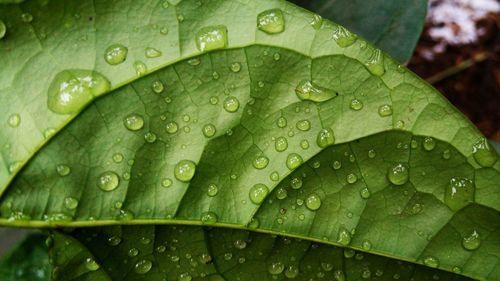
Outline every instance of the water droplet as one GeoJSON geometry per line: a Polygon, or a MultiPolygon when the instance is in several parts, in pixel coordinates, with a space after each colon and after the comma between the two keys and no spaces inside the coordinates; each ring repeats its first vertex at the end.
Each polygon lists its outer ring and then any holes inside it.
{"type": "Polygon", "coordinates": [[[21,121],[20,115],[18,114],[14,114],[10,115],[7,121],[7,123],[10,127],[15,128],[19,126],[21,121]]]}
{"type": "Polygon", "coordinates": [[[263,202],[267,196],[269,192],[269,190],[267,186],[259,183],[259,184],[254,185],[250,190],[249,192],[249,196],[251,201],[256,204],[259,204],[263,202]]]}
{"type": "Polygon", "coordinates": [[[192,276],[188,273],[183,273],[179,275],[178,278],[179,281],[190,281],[192,280],[192,276]]]}
{"type": "Polygon", "coordinates": [[[4,39],[5,33],[6,35],[7,28],[5,24],[1,19],[0,22],[0,41],[3,37],[4,39]]]}
{"type": "Polygon", "coordinates": [[[239,62],[235,62],[231,64],[230,68],[232,72],[236,73],[240,71],[241,69],[241,64],[239,62]]]}
{"type": "Polygon", "coordinates": [[[203,51],[201,52],[207,51],[224,48],[228,45],[228,39],[227,30],[226,26],[220,25],[216,26],[210,26],[201,28],[197,33],[196,38],[196,43],[198,50],[203,51]]]}
{"type": "Polygon", "coordinates": [[[380,76],[384,74],[385,72],[384,57],[381,51],[382,50],[377,49],[375,50],[374,50],[371,56],[365,63],[365,64],[368,69],[373,75],[380,76]]]}
{"type": "Polygon", "coordinates": [[[357,111],[361,110],[363,108],[363,104],[360,100],[356,99],[352,99],[350,104],[350,108],[357,111]]]}
{"type": "Polygon", "coordinates": [[[176,133],[178,130],[178,126],[176,122],[172,121],[168,123],[167,122],[165,129],[167,133],[172,134],[176,133]]]}
{"type": "Polygon", "coordinates": [[[321,87],[315,84],[308,80],[301,80],[295,89],[296,94],[300,100],[308,100],[316,102],[323,102],[331,99],[337,96],[337,93],[329,89],[321,87]]]}
{"type": "Polygon", "coordinates": [[[216,132],[216,127],[212,124],[208,124],[203,127],[203,133],[205,137],[210,138],[214,136],[216,132]]]}
{"type": "Polygon", "coordinates": [[[289,279],[293,279],[296,278],[299,274],[299,268],[297,266],[293,265],[288,265],[284,271],[284,275],[289,279]]]}
{"type": "Polygon", "coordinates": [[[116,246],[120,244],[122,240],[121,237],[117,236],[112,236],[108,238],[108,244],[111,246],[116,246]]]}
{"type": "Polygon", "coordinates": [[[431,137],[426,137],[423,142],[423,147],[426,151],[430,151],[434,149],[436,145],[436,144],[435,140],[431,137]]]}
{"type": "Polygon", "coordinates": [[[157,80],[152,83],[152,89],[155,93],[159,94],[163,92],[164,91],[164,87],[163,83],[159,80],[157,80]]]}
{"type": "Polygon", "coordinates": [[[302,179],[298,177],[293,177],[295,178],[292,178],[290,182],[292,189],[300,189],[302,187],[303,183],[302,179]]]}
{"type": "Polygon", "coordinates": [[[171,187],[173,183],[173,181],[169,178],[164,178],[161,183],[162,187],[167,188],[171,187]]]}
{"type": "Polygon", "coordinates": [[[372,149],[368,151],[368,157],[372,159],[376,157],[376,151],[372,149]]]}
{"type": "Polygon", "coordinates": [[[60,164],[56,166],[56,171],[59,175],[63,177],[69,175],[71,172],[71,168],[69,166],[62,164],[60,164]]]}
{"type": "Polygon", "coordinates": [[[390,182],[395,185],[402,185],[406,183],[408,181],[409,177],[409,172],[408,168],[406,164],[405,164],[400,163],[395,165],[388,170],[388,172],[387,176],[390,182]]]}
{"type": "Polygon", "coordinates": [[[287,150],[288,146],[288,142],[285,137],[278,137],[274,142],[274,147],[278,152],[282,152],[286,150],[287,150]]]}
{"type": "Polygon", "coordinates": [[[142,76],[146,74],[147,72],[147,68],[146,64],[141,61],[135,61],[133,65],[137,76],[142,76]]]}
{"type": "Polygon", "coordinates": [[[122,154],[120,153],[116,153],[114,154],[113,154],[112,158],[115,163],[120,163],[122,162],[124,158],[122,154]]]}
{"type": "Polygon", "coordinates": [[[319,30],[321,27],[323,23],[323,19],[320,15],[316,14],[312,16],[314,17],[313,18],[310,23],[312,27],[316,30],[319,30]]]}
{"type": "Polygon", "coordinates": [[[115,65],[123,63],[126,60],[128,52],[128,48],[121,44],[114,44],[112,45],[111,45],[106,49],[104,54],[104,58],[107,63],[111,65],[115,65]]]}
{"type": "Polygon", "coordinates": [[[97,186],[101,189],[105,191],[110,191],[114,190],[118,187],[120,180],[119,181],[119,176],[114,172],[110,171],[106,171],[99,176],[97,180],[97,186]]]}
{"type": "Polygon", "coordinates": [[[426,256],[423,261],[425,265],[433,268],[437,268],[439,265],[439,260],[436,258],[432,256],[426,256]]]}
{"type": "Polygon", "coordinates": [[[145,274],[149,272],[151,270],[152,266],[152,262],[148,260],[144,259],[137,262],[134,267],[134,271],[139,274],[145,274]]]}
{"type": "Polygon", "coordinates": [[[278,172],[275,171],[270,174],[270,179],[273,181],[279,181],[279,176],[278,172]]]}
{"type": "Polygon", "coordinates": [[[257,18],[257,27],[262,31],[269,34],[275,34],[283,32],[285,28],[285,22],[283,14],[280,9],[271,9],[260,13],[257,18]]]}
{"type": "Polygon", "coordinates": [[[162,54],[162,52],[156,49],[151,47],[147,47],[145,50],[145,56],[148,58],[156,58],[161,56],[162,54]]]}
{"type": "Polygon", "coordinates": [[[405,122],[402,120],[398,120],[397,122],[396,120],[395,127],[397,129],[403,129],[405,125],[405,122]]]}
{"type": "Polygon", "coordinates": [[[64,200],[64,206],[68,209],[72,210],[76,208],[77,208],[78,204],[79,204],[78,200],[72,197],[66,197],[64,200]]]}
{"type": "Polygon", "coordinates": [[[451,154],[450,150],[444,150],[442,156],[443,159],[447,160],[451,158],[451,154]]]}
{"type": "Polygon", "coordinates": [[[352,173],[350,174],[348,174],[347,177],[347,181],[349,184],[353,184],[358,181],[356,180],[358,179],[356,175],[352,173]]]}
{"type": "Polygon", "coordinates": [[[393,114],[392,107],[389,105],[386,104],[379,107],[378,112],[379,116],[383,117],[387,117],[392,115],[393,114]]]}
{"type": "Polygon", "coordinates": [[[366,188],[361,189],[360,192],[360,196],[364,199],[368,199],[371,195],[371,193],[368,188],[364,187],[366,188]]]}
{"type": "Polygon", "coordinates": [[[289,170],[294,170],[300,166],[301,164],[302,166],[303,161],[302,157],[298,154],[296,153],[292,153],[288,155],[287,159],[286,164],[289,170]]]}
{"type": "Polygon", "coordinates": [[[123,123],[124,121],[124,125],[128,130],[135,131],[142,129],[144,125],[144,120],[142,116],[134,113],[135,114],[131,114],[124,118],[123,123]]]}
{"type": "Polygon", "coordinates": [[[65,70],[57,74],[54,78],[49,87],[47,104],[49,109],[54,112],[60,114],[73,114],[78,112],[83,109],[83,107],[96,97],[104,94],[110,90],[110,83],[104,76],[97,72],[93,71],[78,69],[73,69],[71,70],[65,70]]]}
{"type": "Polygon", "coordinates": [[[156,134],[155,134],[151,132],[147,132],[144,136],[145,141],[149,143],[152,143],[156,142],[157,138],[156,134]]]}
{"type": "Polygon", "coordinates": [[[276,194],[276,198],[280,200],[281,200],[285,199],[288,195],[287,190],[283,187],[279,187],[278,189],[277,187],[276,194]]]}
{"type": "Polygon", "coordinates": [[[269,158],[268,158],[265,156],[260,156],[255,159],[254,158],[253,164],[254,168],[258,169],[262,169],[266,168],[269,162],[269,158]]]}
{"type": "Polygon", "coordinates": [[[475,230],[473,230],[470,234],[462,238],[462,246],[467,250],[471,251],[475,250],[479,248],[481,244],[481,239],[479,233],[475,230]]]}
{"type": "Polygon", "coordinates": [[[202,61],[198,58],[191,58],[193,59],[189,59],[187,62],[188,64],[192,66],[196,66],[200,64],[201,62],[202,61]]]}
{"type": "Polygon", "coordinates": [[[444,201],[451,210],[457,211],[471,203],[474,199],[475,188],[473,182],[466,178],[461,178],[455,177],[451,179],[449,184],[446,189],[444,201]]]}
{"type": "Polygon", "coordinates": [[[281,59],[281,55],[279,53],[275,53],[273,56],[273,58],[275,61],[279,61],[281,59]]]}
{"type": "Polygon", "coordinates": [[[277,126],[280,128],[285,128],[287,125],[287,119],[284,117],[282,116],[278,118],[276,122],[277,126]]]}
{"type": "Polygon", "coordinates": [[[310,130],[311,125],[309,121],[307,120],[301,120],[296,123],[297,130],[298,129],[302,131],[306,131],[310,130]]]}
{"type": "Polygon", "coordinates": [[[218,218],[218,216],[213,212],[204,212],[201,217],[201,220],[203,224],[215,224],[217,222],[218,218]]]}
{"type": "Polygon", "coordinates": [[[131,248],[130,250],[129,248],[128,254],[130,257],[134,257],[138,255],[139,254],[139,250],[135,248],[131,248]]]}
{"type": "Polygon", "coordinates": [[[240,104],[238,99],[237,98],[233,96],[229,96],[224,100],[223,107],[226,111],[232,113],[236,112],[239,108],[240,104]]]}
{"type": "Polygon", "coordinates": [[[281,274],[284,270],[285,268],[284,264],[278,261],[279,262],[272,262],[268,267],[268,272],[272,275],[277,275],[281,274]]]}
{"type": "Polygon", "coordinates": [[[344,227],[340,227],[337,235],[337,239],[336,242],[344,246],[346,246],[350,244],[351,240],[351,233],[344,227]]]}
{"type": "Polygon", "coordinates": [[[28,23],[32,22],[33,18],[33,16],[29,13],[22,13],[21,16],[22,21],[26,23],[28,23]]]}
{"type": "Polygon", "coordinates": [[[318,210],[321,206],[321,198],[315,193],[311,193],[307,198],[305,202],[307,208],[313,211],[318,210]]]}
{"type": "Polygon", "coordinates": [[[337,26],[336,30],[333,33],[333,38],[339,46],[343,48],[347,47],[351,45],[357,40],[357,36],[349,31],[345,28],[341,26],[337,26]]]}
{"type": "Polygon", "coordinates": [[[372,245],[370,241],[366,240],[365,240],[362,242],[362,246],[363,250],[368,251],[372,248],[372,245]]]}
{"type": "Polygon", "coordinates": [[[339,170],[340,169],[342,165],[341,166],[341,162],[336,160],[336,162],[335,160],[332,164],[332,168],[335,170],[339,170]]]}
{"type": "Polygon", "coordinates": [[[325,128],[321,130],[320,131],[317,136],[317,145],[322,148],[325,148],[334,144],[335,140],[333,130],[329,128],[325,128]]]}
{"type": "Polygon", "coordinates": [[[235,248],[241,250],[245,249],[247,245],[246,241],[242,240],[236,240],[235,242],[234,240],[234,244],[233,242],[235,248]]]}
{"type": "Polygon", "coordinates": [[[480,166],[485,167],[491,167],[496,163],[497,159],[497,154],[494,149],[491,148],[491,146],[488,141],[484,138],[480,138],[473,146],[473,156],[475,160],[480,166]]]}
{"type": "Polygon", "coordinates": [[[195,173],[196,167],[195,163],[193,161],[187,160],[180,160],[175,167],[174,172],[175,178],[180,181],[185,182],[189,182],[193,177],[195,173]]]}
{"type": "Polygon", "coordinates": [[[218,193],[218,186],[216,184],[212,183],[210,184],[209,185],[207,191],[207,195],[211,197],[213,197],[217,195],[218,193]]]}
{"type": "Polygon", "coordinates": [[[98,263],[92,258],[87,258],[85,261],[85,267],[90,271],[95,271],[99,269],[100,267],[98,263]]]}

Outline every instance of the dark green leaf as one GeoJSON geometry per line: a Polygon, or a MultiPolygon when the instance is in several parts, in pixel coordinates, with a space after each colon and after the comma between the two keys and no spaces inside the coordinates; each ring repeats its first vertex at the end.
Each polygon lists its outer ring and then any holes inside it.
{"type": "Polygon", "coordinates": [[[427,0],[399,0],[395,1],[377,0],[293,0],[289,0],[292,2],[303,7],[319,14],[325,18],[338,22],[366,39],[398,60],[403,63],[408,61],[412,55],[424,25],[427,9],[427,0]]]}
{"type": "Polygon", "coordinates": [[[51,280],[51,267],[49,264],[49,259],[47,246],[45,244],[46,235],[37,234],[33,234],[29,236],[21,243],[9,254],[0,261],[0,280],[5,281],[47,281],[51,280]]]}

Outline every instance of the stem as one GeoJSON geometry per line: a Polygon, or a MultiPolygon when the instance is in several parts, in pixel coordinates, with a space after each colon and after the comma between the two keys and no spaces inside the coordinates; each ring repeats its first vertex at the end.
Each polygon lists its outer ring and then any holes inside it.
{"type": "Polygon", "coordinates": [[[476,64],[484,61],[488,58],[488,54],[486,52],[482,52],[473,56],[472,58],[465,60],[460,63],[456,65],[439,72],[432,76],[426,79],[430,84],[435,84],[460,72],[467,69],[476,64]]]}

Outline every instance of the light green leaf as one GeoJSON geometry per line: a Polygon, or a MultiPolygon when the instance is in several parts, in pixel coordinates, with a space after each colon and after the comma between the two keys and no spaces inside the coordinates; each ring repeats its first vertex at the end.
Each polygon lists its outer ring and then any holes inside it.
{"type": "Polygon", "coordinates": [[[47,281],[51,280],[51,267],[49,263],[49,259],[47,246],[45,244],[46,235],[36,234],[32,234],[23,241],[11,252],[0,261],[0,280],[5,281],[47,281]]]}
{"type": "MultiPolygon", "coordinates": [[[[313,1],[307,0],[289,0],[324,17],[343,25],[366,39],[401,62],[403,63],[409,61],[412,55],[423,28],[425,21],[428,3],[428,0],[400,0],[396,1],[374,0],[317,0],[313,1]]],[[[316,21],[320,21],[319,17],[316,21]]]]}
{"type": "MultiPolygon", "coordinates": [[[[500,163],[475,127],[430,86],[390,58],[341,26],[324,20],[320,27],[309,24],[314,15],[282,0],[141,2],[125,1],[118,4],[99,0],[88,2],[50,1],[45,7],[31,0],[19,6],[21,10],[38,9],[31,24],[12,30],[0,43],[0,50],[10,55],[0,57],[10,68],[2,69],[0,94],[6,107],[0,141],[3,148],[0,178],[6,189],[0,201],[0,225],[42,227],[72,227],[129,224],[183,224],[246,228],[352,248],[405,261],[423,263],[449,272],[458,267],[463,275],[477,279],[498,280],[500,195],[498,184],[500,163]],[[84,88],[75,88],[80,95],[65,107],[58,103],[61,87],[80,83],[84,88]],[[104,58],[109,50],[114,56],[109,65],[104,58]],[[362,247],[367,240],[372,245],[368,251],[362,247]],[[15,55],[23,50],[31,55],[15,55]]],[[[0,8],[0,15],[13,27],[17,16],[0,8]]],[[[66,255],[86,255],[77,246],[66,255]]]]}
{"type": "Polygon", "coordinates": [[[205,229],[200,227],[170,226],[129,226],[79,230],[72,233],[73,237],[57,232],[53,233],[54,245],[51,251],[55,265],[60,269],[54,276],[54,280],[204,280],[216,281],[225,280],[317,280],[378,280],[471,280],[454,274],[406,262],[402,262],[357,251],[324,245],[320,242],[315,242],[285,237],[254,233],[246,231],[215,228],[205,229]],[[67,256],[68,248],[77,255],[67,256]]]}

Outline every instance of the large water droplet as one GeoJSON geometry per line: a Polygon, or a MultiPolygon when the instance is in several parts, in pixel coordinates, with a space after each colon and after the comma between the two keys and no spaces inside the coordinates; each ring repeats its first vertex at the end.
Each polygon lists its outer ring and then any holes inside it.
{"type": "Polygon", "coordinates": [[[7,121],[7,123],[10,127],[15,128],[19,126],[21,121],[20,115],[16,113],[11,115],[10,115],[7,121]]]}
{"type": "Polygon", "coordinates": [[[255,159],[254,160],[252,164],[257,169],[262,169],[266,168],[269,162],[269,158],[268,158],[265,156],[260,156],[255,159]]]}
{"type": "Polygon", "coordinates": [[[331,99],[337,96],[337,93],[329,89],[321,87],[315,84],[308,80],[301,80],[295,89],[296,94],[300,100],[308,100],[316,102],[323,102],[331,99]]]}
{"type": "Polygon", "coordinates": [[[316,30],[319,30],[321,27],[323,23],[323,19],[320,15],[316,14],[312,16],[314,17],[313,18],[310,23],[312,27],[316,30]]]}
{"type": "Polygon", "coordinates": [[[335,141],[334,134],[333,130],[329,128],[324,128],[318,133],[317,138],[317,145],[322,148],[325,148],[334,144],[335,141]]]}
{"type": "Polygon", "coordinates": [[[399,163],[390,168],[389,168],[387,176],[390,182],[395,185],[402,185],[406,183],[408,181],[409,177],[409,172],[408,168],[406,164],[399,163]]]}
{"type": "Polygon", "coordinates": [[[305,202],[307,208],[313,211],[318,210],[321,206],[321,200],[320,196],[315,193],[311,193],[307,198],[305,202]]]}
{"type": "Polygon", "coordinates": [[[107,63],[111,65],[116,65],[121,63],[125,61],[127,57],[128,52],[128,48],[121,44],[113,44],[108,47],[105,51],[104,58],[107,63]]]}
{"type": "Polygon", "coordinates": [[[217,195],[218,193],[218,186],[216,184],[212,183],[213,184],[209,184],[207,191],[207,195],[211,197],[213,197],[217,195]]]}
{"type": "Polygon", "coordinates": [[[385,72],[384,57],[381,51],[382,50],[375,49],[377,50],[374,50],[371,56],[365,63],[366,66],[371,73],[377,76],[382,76],[385,72]]]}
{"type": "Polygon", "coordinates": [[[228,39],[227,30],[226,26],[220,25],[215,26],[210,26],[201,28],[197,33],[196,38],[196,44],[198,49],[203,52],[218,49],[225,48],[228,43],[228,39]]]}
{"type": "Polygon", "coordinates": [[[144,120],[142,116],[134,113],[135,114],[131,114],[125,117],[123,121],[124,123],[124,125],[128,130],[135,131],[142,129],[144,125],[144,120]]]}
{"type": "Polygon", "coordinates": [[[144,259],[137,262],[134,267],[134,271],[139,274],[145,274],[151,270],[152,266],[152,262],[148,260],[144,259]]]}
{"type": "Polygon", "coordinates": [[[54,78],[49,87],[47,104],[49,109],[54,112],[60,114],[70,114],[77,113],[95,97],[102,95],[109,91],[111,86],[109,82],[104,76],[97,72],[88,70],[76,69],[65,70],[57,74],[54,78]]]}
{"type": "Polygon", "coordinates": [[[276,122],[276,123],[279,128],[283,128],[287,126],[287,119],[284,117],[282,116],[278,118],[276,122]]]}
{"type": "Polygon", "coordinates": [[[97,180],[97,186],[101,189],[105,191],[110,191],[114,190],[118,187],[120,180],[118,175],[114,172],[110,171],[106,171],[99,176],[97,180]]]}
{"type": "Polygon", "coordinates": [[[215,224],[217,222],[218,218],[218,216],[213,212],[204,212],[201,217],[201,220],[203,224],[215,224]]]}
{"type": "Polygon", "coordinates": [[[137,76],[141,76],[145,75],[147,71],[147,67],[146,64],[141,61],[135,61],[133,65],[137,76]]]}
{"type": "Polygon", "coordinates": [[[173,134],[177,132],[178,130],[178,124],[176,122],[172,121],[168,123],[167,123],[165,127],[166,132],[170,134],[173,134]]]}
{"type": "Polygon", "coordinates": [[[434,149],[436,145],[436,144],[435,140],[431,137],[426,137],[423,142],[423,147],[426,151],[430,151],[434,149]]]}
{"type": "Polygon", "coordinates": [[[71,172],[71,168],[69,166],[62,164],[60,164],[56,166],[56,172],[62,177],[69,175],[71,172]]]}
{"type": "Polygon", "coordinates": [[[485,167],[491,167],[496,163],[497,159],[497,154],[494,149],[491,148],[491,146],[485,138],[480,138],[473,146],[473,156],[475,160],[480,166],[485,167]]]}
{"type": "Polygon", "coordinates": [[[288,147],[288,142],[286,138],[284,137],[277,137],[275,141],[275,147],[276,151],[281,152],[285,151],[288,147]]]}
{"type": "Polygon", "coordinates": [[[303,162],[303,160],[301,156],[299,154],[295,153],[292,153],[288,155],[287,159],[286,164],[289,170],[294,170],[300,166],[303,162]]]}
{"type": "Polygon", "coordinates": [[[293,265],[288,265],[284,271],[284,275],[289,279],[295,279],[299,274],[299,268],[297,266],[293,265]]]}
{"type": "Polygon", "coordinates": [[[379,107],[378,112],[379,116],[383,117],[387,117],[392,115],[393,114],[392,107],[389,105],[386,104],[379,107]]]}
{"type": "Polygon", "coordinates": [[[7,28],[5,24],[1,19],[0,22],[0,41],[3,37],[4,39],[5,33],[6,35],[7,28]]]}
{"type": "Polygon", "coordinates": [[[195,173],[196,167],[195,163],[193,161],[187,160],[180,160],[175,167],[174,172],[175,178],[180,181],[185,182],[189,182],[193,177],[195,173]]]}
{"type": "Polygon", "coordinates": [[[283,32],[285,28],[285,22],[283,14],[280,9],[271,9],[260,13],[257,18],[257,27],[261,30],[269,34],[275,34],[283,32]]]}
{"type": "Polygon", "coordinates": [[[462,242],[462,246],[467,250],[471,251],[475,250],[479,248],[481,244],[481,239],[479,233],[475,230],[474,230],[467,236],[463,237],[462,242]]]}
{"type": "Polygon", "coordinates": [[[162,82],[163,81],[157,80],[152,83],[152,89],[155,93],[159,94],[163,92],[164,90],[164,86],[162,82]]]}
{"type": "Polygon", "coordinates": [[[269,190],[267,186],[259,183],[259,184],[254,185],[250,190],[249,195],[250,200],[254,203],[257,204],[259,204],[263,202],[267,196],[269,192],[269,190]]]}
{"type": "Polygon", "coordinates": [[[286,198],[288,196],[288,192],[287,192],[286,188],[282,187],[278,187],[276,190],[275,195],[278,200],[282,200],[286,198]]]}
{"type": "Polygon", "coordinates": [[[349,31],[345,28],[341,26],[337,26],[336,30],[333,33],[333,38],[339,46],[343,48],[347,47],[351,45],[357,40],[357,36],[349,31]]]}
{"type": "Polygon", "coordinates": [[[356,99],[352,99],[350,104],[350,108],[357,111],[361,110],[363,108],[363,104],[360,100],[356,99]]]}
{"type": "Polygon", "coordinates": [[[475,189],[474,185],[472,181],[466,178],[452,178],[449,184],[446,189],[444,201],[448,206],[451,210],[456,211],[464,207],[473,202],[474,198],[475,189]]]}
{"type": "Polygon", "coordinates": [[[76,209],[79,203],[78,200],[72,197],[66,197],[64,200],[64,205],[66,208],[71,210],[76,209]]]}
{"type": "Polygon", "coordinates": [[[208,124],[203,127],[203,133],[205,137],[210,138],[214,136],[216,132],[216,127],[212,124],[208,124]]]}
{"type": "Polygon", "coordinates": [[[278,261],[279,262],[273,262],[269,264],[268,268],[268,272],[272,275],[278,275],[282,273],[284,271],[285,267],[283,263],[278,261]]]}
{"type": "Polygon", "coordinates": [[[148,58],[156,58],[161,56],[162,54],[162,52],[156,49],[151,47],[147,47],[145,51],[145,56],[148,58]]]}
{"type": "Polygon", "coordinates": [[[296,123],[297,130],[298,128],[301,131],[307,131],[311,128],[311,124],[310,121],[306,120],[301,120],[296,123]]]}
{"type": "Polygon", "coordinates": [[[425,265],[433,268],[437,268],[439,265],[439,260],[436,258],[432,256],[428,256],[423,259],[425,265]]]}
{"type": "Polygon", "coordinates": [[[298,177],[295,177],[291,179],[290,184],[293,190],[294,189],[300,189],[302,187],[303,183],[302,179],[298,177]]]}
{"type": "Polygon", "coordinates": [[[240,104],[238,99],[237,98],[233,96],[229,96],[224,100],[223,107],[226,111],[232,113],[236,112],[239,108],[240,104]]]}
{"type": "Polygon", "coordinates": [[[337,240],[335,241],[344,246],[345,246],[349,245],[351,241],[351,233],[344,227],[340,227],[337,236],[337,240]]]}

